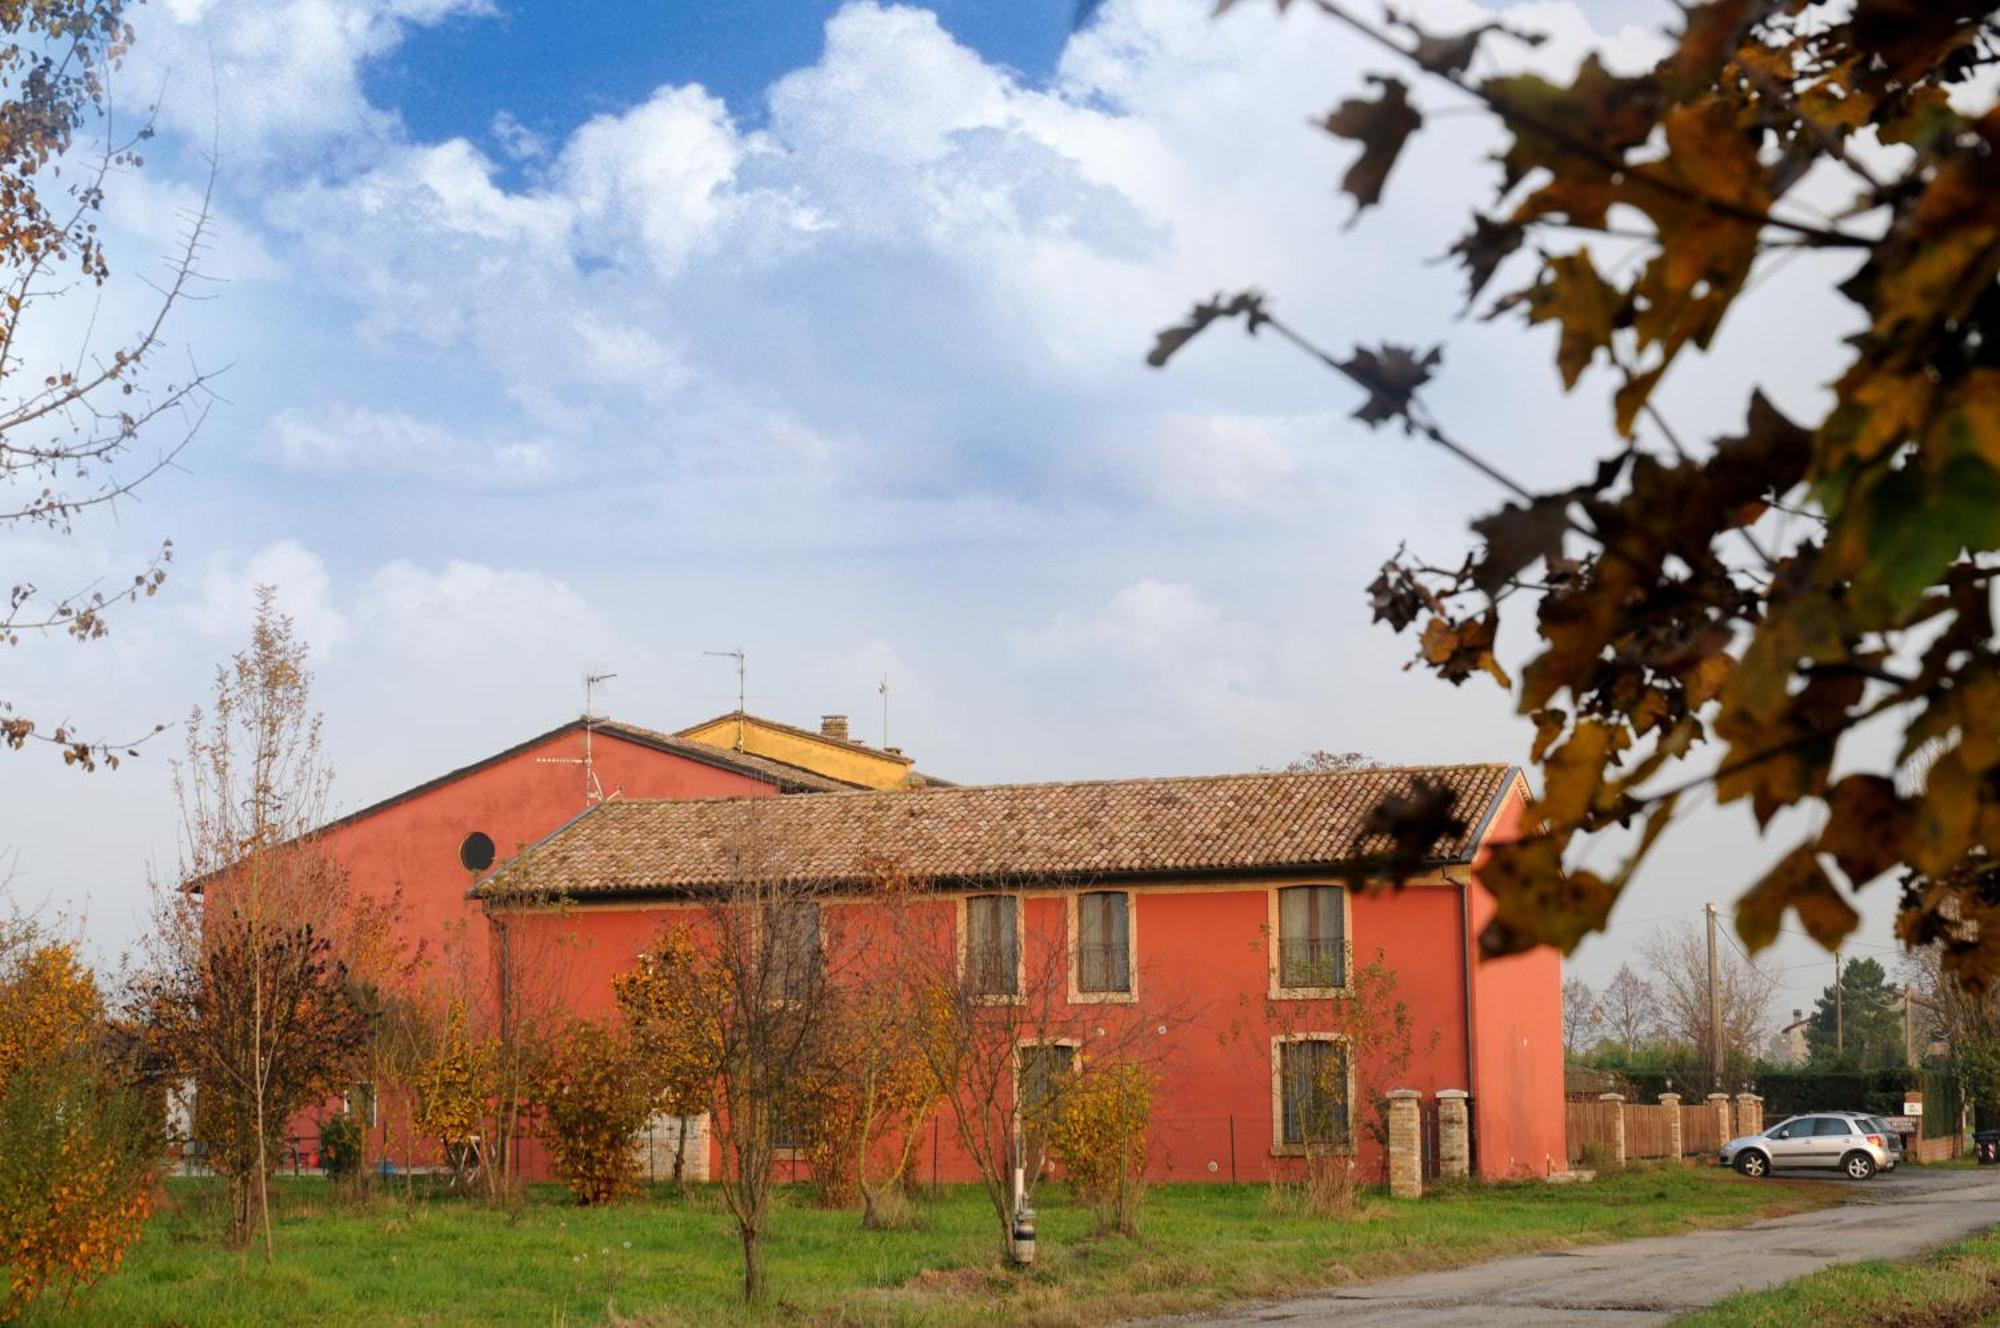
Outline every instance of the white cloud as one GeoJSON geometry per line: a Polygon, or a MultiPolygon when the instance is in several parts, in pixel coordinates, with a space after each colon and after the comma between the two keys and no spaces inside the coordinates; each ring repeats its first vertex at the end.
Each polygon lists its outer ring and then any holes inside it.
{"type": "Polygon", "coordinates": [[[124,75],[133,88],[169,89],[161,110],[167,124],[205,146],[216,133],[223,158],[233,166],[262,170],[291,155],[360,147],[395,130],[396,116],[368,102],[360,82],[363,62],[393,50],[409,26],[495,12],[490,0],[170,0],[139,18],[140,35],[124,75]]]}
{"type": "Polygon", "coordinates": [[[383,411],[346,403],[284,410],[270,421],[269,456],[283,468],[307,474],[344,477],[364,482],[392,481],[411,476],[424,476],[458,488],[510,488],[546,481],[556,471],[551,446],[540,441],[483,439],[398,411],[383,411]]]}
{"type": "Polygon", "coordinates": [[[208,638],[233,643],[247,640],[254,613],[258,586],[276,586],[278,608],[294,620],[298,635],[317,656],[333,653],[348,635],[348,620],[334,605],[332,577],[322,556],[294,540],[284,539],[249,552],[220,552],[209,557],[199,579],[199,598],[190,615],[208,638]]]}
{"type": "Polygon", "coordinates": [[[1251,623],[1235,620],[1189,584],[1146,579],[1121,588],[1099,610],[1083,615],[1062,613],[1041,627],[1015,633],[1009,640],[1017,659],[1032,666],[1059,666],[1096,692],[1130,699],[1134,684],[1148,701],[1147,708],[1207,732],[1231,731],[1238,739],[1280,724],[1284,708],[1266,692],[1272,661],[1262,633],[1251,623]]]}
{"type": "Polygon", "coordinates": [[[544,573],[453,559],[434,571],[403,559],[388,563],[369,576],[356,593],[353,617],[357,642],[413,685],[412,701],[421,702],[457,685],[457,679],[476,676],[484,703],[475,708],[501,714],[516,713],[510,698],[549,692],[579,677],[585,661],[613,657],[617,635],[608,623],[570,584],[544,573]]]}

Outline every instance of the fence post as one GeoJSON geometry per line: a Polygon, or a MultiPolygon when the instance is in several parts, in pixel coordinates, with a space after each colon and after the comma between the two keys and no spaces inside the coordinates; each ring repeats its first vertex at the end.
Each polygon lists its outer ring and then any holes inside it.
{"type": "Polygon", "coordinates": [[[1624,1109],[1624,1096],[1619,1093],[1606,1093],[1599,1096],[1599,1101],[1615,1107],[1612,1117],[1614,1124],[1612,1135],[1612,1162],[1615,1169],[1623,1169],[1627,1159],[1626,1128],[1624,1109]]]}
{"type": "Polygon", "coordinates": [[[1682,1100],[1680,1094],[1669,1092],[1660,1095],[1659,1102],[1661,1106],[1668,1109],[1668,1117],[1670,1142],[1669,1155],[1672,1162],[1679,1163],[1684,1157],[1684,1130],[1681,1112],[1682,1100]]]}
{"type": "Polygon", "coordinates": [[[1736,1136],[1731,1129],[1730,1101],[1726,1093],[1718,1091],[1707,1094],[1707,1101],[1716,1114],[1719,1141],[1725,1143],[1736,1136]]]}
{"type": "Polygon", "coordinates": [[[1392,1198],[1419,1198],[1422,1193],[1421,1127],[1419,1106],[1421,1095],[1417,1090],[1398,1089],[1388,1092],[1389,1185],[1392,1198]]]}
{"type": "Polygon", "coordinates": [[[1445,1089],[1436,1093],[1439,1119],[1439,1153],[1441,1178],[1466,1178],[1469,1174],[1470,1159],[1468,1094],[1465,1090],[1445,1089]]]}
{"type": "Polygon", "coordinates": [[[1761,1134],[1763,1127],[1762,1097],[1756,1094],[1746,1092],[1737,1094],[1737,1135],[1761,1134]]]}

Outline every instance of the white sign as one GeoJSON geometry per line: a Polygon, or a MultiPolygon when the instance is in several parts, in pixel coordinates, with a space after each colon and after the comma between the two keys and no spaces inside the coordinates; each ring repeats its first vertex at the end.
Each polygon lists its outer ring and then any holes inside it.
{"type": "Polygon", "coordinates": [[[1888,1117],[1886,1122],[1892,1132],[1899,1134],[1913,1135],[1919,1132],[1921,1123],[1919,1117],[1905,1115],[1888,1117]]]}
{"type": "Polygon", "coordinates": [[[1905,1101],[1903,1105],[1903,1114],[1907,1116],[1921,1117],[1923,1113],[1923,1104],[1921,1100],[1905,1101]]]}

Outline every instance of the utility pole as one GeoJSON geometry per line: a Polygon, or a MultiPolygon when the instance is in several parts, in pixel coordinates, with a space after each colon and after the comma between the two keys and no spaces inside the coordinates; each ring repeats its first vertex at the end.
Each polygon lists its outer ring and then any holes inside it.
{"type": "Polygon", "coordinates": [[[1837,948],[1834,955],[1834,989],[1836,1024],[1836,1056],[1844,1055],[1844,993],[1842,983],[1842,960],[1840,952],[1837,948]]]}
{"type": "Polygon", "coordinates": [[[1711,1050],[1713,1089],[1723,1089],[1723,1072],[1724,1064],[1720,989],[1718,979],[1718,907],[1712,902],[1706,905],[1709,1027],[1711,1050]]]}
{"type": "Polygon", "coordinates": [[[1913,1027],[1913,1008],[1914,988],[1907,985],[1902,989],[1903,1019],[1903,1033],[1905,1046],[1906,1066],[1915,1067],[1918,1063],[1914,1048],[1913,1027]]]}

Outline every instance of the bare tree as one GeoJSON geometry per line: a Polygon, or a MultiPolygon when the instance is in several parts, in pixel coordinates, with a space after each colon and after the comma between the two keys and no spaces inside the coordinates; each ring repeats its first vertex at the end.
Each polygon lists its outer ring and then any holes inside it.
{"type": "Polygon", "coordinates": [[[1566,1053],[1573,1056],[1587,1050],[1594,1042],[1603,1024],[1598,998],[1588,983],[1577,977],[1564,979],[1562,986],[1563,1040],[1566,1053]]]}
{"type": "Polygon", "coordinates": [[[218,671],[212,710],[189,717],[185,758],[175,768],[182,818],[182,861],[177,883],[155,886],[155,927],[148,941],[148,968],[135,987],[135,1012],[161,1058],[195,1081],[200,1132],[231,1189],[231,1236],[246,1242],[254,1216],[262,1228],[267,1261],[272,1248],[268,1178],[281,1160],[287,1118],[343,1087],[355,1067],[366,1029],[350,958],[373,970],[397,949],[395,918],[350,889],[346,873],[319,837],[331,775],[321,756],[320,718],[311,712],[306,652],[268,587],[261,587],[251,645],[218,671]]]}
{"type": "Polygon", "coordinates": [[[1725,1064],[1747,1065],[1765,1042],[1770,1002],[1777,988],[1775,979],[1741,958],[1732,947],[1724,947],[1717,957],[1715,979],[1720,1015],[1719,1030],[1712,1018],[1707,950],[1701,931],[1692,926],[1655,931],[1641,949],[1660,1001],[1662,1027],[1667,1036],[1694,1048],[1701,1064],[1712,1065],[1718,1036],[1725,1064]]]}
{"type": "Polygon", "coordinates": [[[1094,893],[1087,882],[1049,877],[994,877],[968,899],[941,899],[914,892],[886,910],[884,929],[923,1001],[918,1038],[961,1150],[979,1175],[999,1230],[1003,1253],[1013,1256],[1016,1201],[1030,1202],[1051,1161],[1049,1131],[1082,1079],[1076,1072],[1085,1062],[1153,1067],[1162,1057],[1162,1032],[1186,1025],[1194,1008],[1167,974],[1133,968],[1122,935],[1100,943],[1072,939],[1064,917],[1073,893],[1081,900],[1094,893]],[[1121,999],[1096,1001],[1082,987],[1110,987],[1121,999]]]}
{"type": "Polygon", "coordinates": [[[761,843],[746,834],[729,845],[733,879],[705,908],[710,969],[723,998],[708,1028],[715,1039],[713,1063],[717,1066],[709,1112],[712,1132],[725,1166],[721,1191],[743,1247],[743,1289],[746,1302],[762,1298],[767,1282],[764,1258],[774,1166],[781,1152],[801,1148],[805,1141],[799,1077],[828,1055],[840,976],[859,967],[861,940],[841,926],[843,915],[821,891],[785,878],[761,843]]]}
{"type": "Polygon", "coordinates": [[[1383,763],[1371,755],[1358,751],[1334,752],[1322,749],[1314,749],[1287,763],[1284,769],[1286,773],[1320,773],[1362,771],[1380,768],[1383,763]]]}
{"type": "Polygon", "coordinates": [[[1598,998],[1597,1009],[1604,1033],[1629,1054],[1657,1034],[1660,1027],[1661,1006],[1660,997],[1650,984],[1627,964],[1622,964],[1598,998]]]}
{"type": "MultiPolygon", "coordinates": [[[[123,131],[111,117],[109,83],[133,37],[124,17],[127,0],[42,0],[0,8],[0,79],[11,95],[0,108],[0,384],[0,529],[37,527],[69,535],[79,517],[97,508],[108,509],[173,463],[206,414],[208,375],[192,367],[178,379],[154,386],[146,380],[165,350],[168,315],[194,295],[206,239],[214,167],[200,205],[186,217],[182,240],[138,325],[113,346],[95,344],[96,316],[80,343],[61,353],[35,344],[23,334],[35,311],[103,285],[110,275],[99,219],[111,175],[141,166],[140,146],[153,135],[150,120],[123,131]],[[82,160],[76,137],[91,122],[102,123],[103,141],[90,160],[82,160]],[[142,435],[166,429],[164,445],[145,458],[131,456],[142,435]]],[[[113,604],[152,596],[164,581],[173,549],[169,541],[127,581],[107,588],[100,580],[49,593],[29,580],[16,580],[0,608],[0,647],[18,645],[24,636],[58,634],[85,642],[104,636],[113,604]]],[[[0,695],[0,743],[13,750],[39,740],[60,749],[66,762],[86,770],[111,766],[162,727],[118,741],[86,735],[67,720],[44,725],[0,695]]]]}

